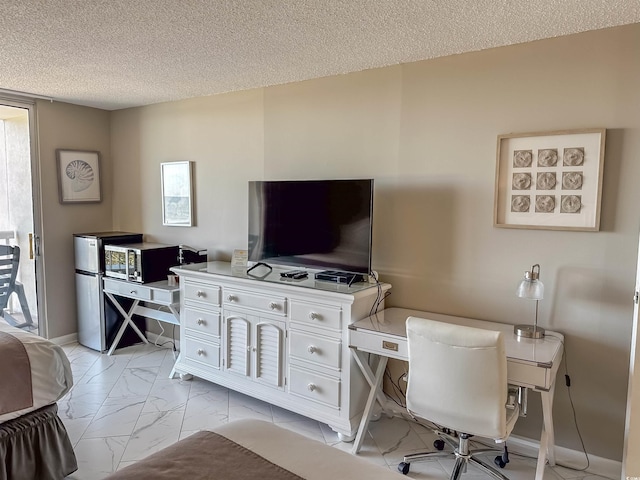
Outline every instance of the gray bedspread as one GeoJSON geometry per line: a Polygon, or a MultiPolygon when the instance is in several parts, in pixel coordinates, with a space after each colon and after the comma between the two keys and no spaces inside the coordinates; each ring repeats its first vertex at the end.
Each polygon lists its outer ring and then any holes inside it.
{"type": "Polygon", "coordinates": [[[200,431],[173,445],[148,457],[144,460],[120,470],[108,477],[108,480],[141,480],[145,479],[164,480],[184,479],[195,480],[231,479],[238,480],[303,480],[301,477],[275,464],[246,448],[219,434],[208,431],[200,431]]]}

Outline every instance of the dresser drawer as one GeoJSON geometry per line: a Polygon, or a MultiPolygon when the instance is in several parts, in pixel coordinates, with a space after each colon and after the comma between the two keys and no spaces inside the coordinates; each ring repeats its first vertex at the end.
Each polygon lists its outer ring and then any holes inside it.
{"type": "Polygon", "coordinates": [[[287,302],[285,297],[274,295],[262,295],[241,290],[225,289],[223,293],[223,300],[224,304],[229,306],[249,308],[261,312],[282,316],[286,316],[287,312],[287,302]]]}
{"type": "Polygon", "coordinates": [[[184,353],[187,363],[191,363],[202,368],[202,364],[219,369],[220,367],[220,345],[202,341],[187,337],[185,340],[185,351],[184,353]]]}
{"type": "Polygon", "coordinates": [[[289,347],[290,357],[317,365],[325,366],[336,369],[340,368],[341,341],[327,339],[291,330],[289,336],[290,342],[289,347]]]}
{"type": "Polygon", "coordinates": [[[290,393],[336,408],[340,408],[340,382],[338,379],[314,373],[307,370],[291,366],[290,369],[290,393]]]}
{"type": "Polygon", "coordinates": [[[200,333],[211,335],[219,339],[220,335],[220,313],[203,310],[191,307],[187,307],[184,312],[184,320],[186,328],[200,333]]]}
{"type": "Polygon", "coordinates": [[[342,312],[340,308],[308,303],[292,300],[291,303],[291,322],[305,326],[325,327],[338,330],[341,329],[341,324],[342,312]]]}
{"type": "Polygon", "coordinates": [[[184,292],[185,300],[191,300],[216,306],[220,306],[220,286],[214,285],[185,281],[184,288],[184,292]]]}
{"type": "Polygon", "coordinates": [[[104,291],[117,295],[125,296],[125,297],[142,300],[152,300],[152,293],[151,289],[142,285],[131,282],[120,281],[106,278],[104,280],[104,291]]]}

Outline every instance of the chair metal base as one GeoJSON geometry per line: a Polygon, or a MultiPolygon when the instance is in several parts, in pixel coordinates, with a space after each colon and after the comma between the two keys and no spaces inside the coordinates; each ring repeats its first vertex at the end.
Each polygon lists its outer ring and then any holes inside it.
{"type": "Polygon", "coordinates": [[[476,457],[476,455],[492,452],[502,453],[502,449],[478,449],[471,452],[469,449],[469,441],[470,435],[464,434],[460,434],[458,438],[441,431],[434,431],[442,440],[453,448],[453,452],[443,452],[445,451],[416,453],[404,456],[403,461],[398,465],[398,470],[405,475],[409,472],[409,467],[412,462],[424,459],[448,457],[455,454],[456,462],[449,480],[456,480],[460,479],[461,475],[467,471],[468,464],[472,463],[488,474],[499,480],[510,480],[490,465],[482,460],[476,457]]]}

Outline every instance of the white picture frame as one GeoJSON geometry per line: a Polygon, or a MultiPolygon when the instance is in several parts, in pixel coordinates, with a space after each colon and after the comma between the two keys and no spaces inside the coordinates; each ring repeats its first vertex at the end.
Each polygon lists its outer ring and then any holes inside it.
{"type": "Polygon", "coordinates": [[[599,231],[603,175],[604,153],[606,129],[601,128],[570,130],[499,135],[497,145],[496,176],[494,207],[494,226],[504,228],[590,231],[599,231]]]}
{"type": "Polygon", "coordinates": [[[189,161],[178,161],[176,162],[167,162],[161,163],[162,212],[162,224],[165,226],[176,226],[189,227],[194,226],[194,213],[192,179],[193,162],[189,161]]]}
{"type": "Polygon", "coordinates": [[[102,199],[100,157],[99,151],[88,151],[65,149],[56,149],[56,156],[58,183],[59,202],[63,204],[78,203],[100,203],[102,199]]]}

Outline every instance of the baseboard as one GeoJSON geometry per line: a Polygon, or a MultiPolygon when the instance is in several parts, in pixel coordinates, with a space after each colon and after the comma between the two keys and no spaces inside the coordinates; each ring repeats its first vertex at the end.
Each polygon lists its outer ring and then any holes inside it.
{"type": "Polygon", "coordinates": [[[64,335],[66,336],[56,337],[48,340],[57,345],[65,345],[78,342],[78,337],[77,333],[72,333],[74,334],[64,335]]]}
{"type": "MultiPolygon", "coordinates": [[[[588,473],[596,474],[610,479],[617,480],[621,478],[622,470],[622,464],[621,462],[589,454],[589,464],[588,473]]],[[[563,466],[572,469],[583,469],[586,465],[586,460],[585,455],[582,451],[578,451],[555,445],[556,466],[563,466]]],[[[512,451],[535,457],[539,449],[539,442],[527,438],[511,435],[508,441],[509,446],[512,451]]]]}

